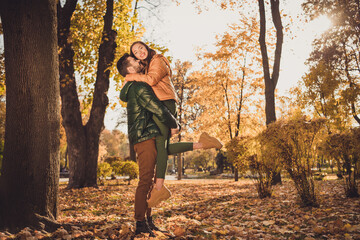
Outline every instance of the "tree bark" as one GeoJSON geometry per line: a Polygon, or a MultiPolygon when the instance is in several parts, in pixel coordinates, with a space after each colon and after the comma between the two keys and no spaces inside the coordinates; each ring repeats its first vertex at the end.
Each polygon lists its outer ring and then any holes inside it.
{"type": "Polygon", "coordinates": [[[278,80],[279,76],[281,55],[282,49],[283,39],[283,35],[281,18],[279,8],[279,4],[280,0],[271,0],[271,9],[273,22],[275,26],[276,30],[276,42],[275,57],[272,76],[270,76],[269,62],[268,58],[267,49],[265,38],[266,34],[266,22],[265,13],[264,0],[258,0],[259,5],[260,21],[260,34],[259,41],[261,50],[263,66],[265,86],[265,103],[266,123],[267,125],[272,122],[276,121],[275,104],[275,94],[274,94],[278,80]]]}
{"type": "Polygon", "coordinates": [[[63,119],[63,125],[65,129],[67,139],[69,166],[69,186],[76,186],[80,187],[84,185],[83,181],[85,177],[83,172],[81,169],[85,168],[85,162],[86,150],[84,145],[85,141],[85,131],[82,122],[79,99],[78,98],[75,77],[73,57],[74,53],[70,39],[70,23],[71,17],[75,9],[78,0],[67,0],[63,7],[60,6],[60,0],[57,5],[58,31],[59,59],[60,89],[61,103],[62,101],[61,112],[63,119]]]}
{"type": "Polygon", "coordinates": [[[104,128],[104,120],[106,108],[109,102],[107,95],[109,87],[109,79],[110,71],[109,69],[113,63],[115,55],[116,43],[115,44],[116,32],[112,30],[113,20],[113,10],[114,0],[106,0],[106,13],[104,17],[104,26],[102,36],[102,41],[99,48],[99,56],[98,67],[92,106],[88,123],[86,124],[87,142],[87,147],[88,157],[86,163],[86,168],[84,169],[86,178],[87,186],[97,186],[97,164],[99,149],[100,134],[104,128]]]}
{"type": "Polygon", "coordinates": [[[238,181],[239,177],[238,170],[235,166],[234,171],[234,181],[238,181]]]}
{"type": "Polygon", "coordinates": [[[58,202],[59,164],[60,109],[58,77],[58,66],[56,28],[57,24],[56,17],[56,2],[49,0],[19,1],[7,0],[1,0],[0,5],[1,20],[3,25],[4,35],[6,82],[6,110],[5,143],[4,157],[0,182],[0,228],[16,231],[26,226],[49,229],[58,225],[56,222],[58,202]]]}
{"type": "Polygon", "coordinates": [[[183,166],[181,156],[181,154],[178,154],[176,155],[177,159],[177,171],[178,177],[177,175],[177,180],[181,180],[182,178],[182,172],[183,166]]]}
{"type": "Polygon", "coordinates": [[[68,188],[97,187],[97,162],[99,147],[99,142],[100,134],[104,127],[104,118],[105,112],[108,102],[107,92],[109,87],[109,69],[114,59],[115,50],[116,46],[115,42],[116,32],[112,30],[113,18],[113,0],[107,0],[107,4],[106,13],[104,17],[104,26],[102,36],[102,41],[99,48],[99,60],[92,105],[88,122],[83,126],[80,109],[80,105],[77,93],[75,78],[73,57],[74,53],[72,46],[70,32],[70,21],[78,0],[68,0],[62,8],[58,1],[58,20],[59,24],[58,31],[59,46],[60,92],[62,103],[62,110],[63,124],[66,132],[69,158],[69,168],[70,172],[68,188]]]}
{"type": "Polygon", "coordinates": [[[360,125],[360,118],[357,116],[356,111],[355,105],[353,101],[351,104],[352,114],[357,123],[360,125]]]}
{"type": "MultiPolygon", "coordinates": [[[[265,103],[266,125],[276,121],[275,100],[275,91],[279,76],[281,55],[282,50],[283,38],[283,28],[280,15],[279,4],[280,0],[271,0],[271,6],[272,18],[274,25],[276,29],[276,43],[275,56],[273,70],[272,74],[270,77],[269,61],[267,52],[267,48],[265,39],[266,33],[266,22],[264,0],[258,0],[259,5],[260,21],[260,34],[259,41],[261,50],[263,67],[265,87],[265,103]]],[[[281,177],[279,172],[273,176],[273,183],[275,184],[281,182],[281,177]]]]}
{"type": "MultiPolygon", "coordinates": [[[[183,175],[183,163],[182,159],[183,153],[179,153],[175,156],[177,157],[177,167],[178,175],[177,180],[181,180],[183,175]]],[[[177,141],[181,142],[181,135],[179,132],[178,137],[179,140],[177,141]]]]}

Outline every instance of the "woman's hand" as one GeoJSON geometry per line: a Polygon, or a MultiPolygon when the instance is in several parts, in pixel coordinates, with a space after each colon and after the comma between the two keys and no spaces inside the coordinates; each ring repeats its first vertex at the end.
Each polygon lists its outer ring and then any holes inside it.
{"type": "Polygon", "coordinates": [[[179,128],[171,128],[171,136],[172,136],[179,133],[179,128]]]}
{"type": "Polygon", "coordinates": [[[125,82],[131,81],[135,81],[131,76],[131,74],[127,74],[125,77],[125,82]]]}

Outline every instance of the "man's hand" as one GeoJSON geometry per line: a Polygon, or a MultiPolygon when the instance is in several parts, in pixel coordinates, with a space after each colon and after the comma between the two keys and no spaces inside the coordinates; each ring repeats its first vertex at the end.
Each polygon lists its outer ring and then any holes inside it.
{"type": "Polygon", "coordinates": [[[171,136],[172,136],[179,133],[179,128],[171,128],[171,136]]]}

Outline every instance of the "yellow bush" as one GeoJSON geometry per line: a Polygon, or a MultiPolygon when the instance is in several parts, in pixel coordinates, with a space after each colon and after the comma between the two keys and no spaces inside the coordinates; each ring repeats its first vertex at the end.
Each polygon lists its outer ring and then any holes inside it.
{"type": "Polygon", "coordinates": [[[136,179],[138,177],[139,171],[137,163],[133,161],[114,161],[112,164],[113,173],[116,175],[125,176],[129,176],[129,184],[132,179],[136,179]]]}
{"type": "Polygon", "coordinates": [[[313,167],[316,156],[316,147],[318,143],[318,136],[325,122],[325,119],[320,119],[308,120],[304,117],[296,117],[289,120],[279,120],[269,125],[263,133],[262,139],[266,140],[267,151],[273,155],[278,157],[282,165],[289,174],[294,183],[302,203],[307,206],[316,206],[317,202],[313,177],[311,169],[313,167]]]}
{"type": "Polygon", "coordinates": [[[323,151],[326,156],[330,158],[333,158],[337,161],[338,165],[341,169],[340,171],[344,172],[345,176],[345,192],[347,197],[358,197],[359,195],[357,184],[357,176],[359,175],[360,153],[360,128],[353,128],[340,133],[330,134],[326,140],[323,145],[323,151]]]}
{"type": "Polygon", "coordinates": [[[111,176],[111,174],[113,170],[109,163],[105,162],[98,164],[97,174],[97,178],[98,177],[101,183],[103,183],[103,182],[106,178],[107,177],[111,176]]]}

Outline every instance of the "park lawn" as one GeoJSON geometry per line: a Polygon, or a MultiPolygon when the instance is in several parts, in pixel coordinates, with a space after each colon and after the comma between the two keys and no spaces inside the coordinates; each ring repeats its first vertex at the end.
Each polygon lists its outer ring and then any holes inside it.
{"type": "MultiPolygon", "coordinates": [[[[167,185],[174,195],[153,212],[155,223],[175,235],[177,239],[340,239],[360,239],[360,198],[350,199],[345,198],[341,180],[335,180],[317,181],[320,204],[319,208],[300,207],[294,187],[290,181],[286,181],[281,185],[275,186],[272,198],[258,199],[253,180],[241,180],[237,182],[230,180],[182,180],[180,181],[167,181],[167,185]]],[[[59,222],[72,225],[71,230],[59,229],[53,233],[40,232],[27,229],[15,236],[19,237],[25,232],[40,239],[129,239],[133,236],[134,228],[133,212],[134,196],[137,181],[132,181],[131,185],[127,185],[127,181],[107,181],[105,186],[101,186],[97,189],[91,188],[76,190],[65,190],[65,185],[60,185],[60,207],[59,222]]],[[[157,232],[157,239],[166,239],[162,233],[157,232]]],[[[135,239],[150,239],[145,236],[135,239]]]]}

